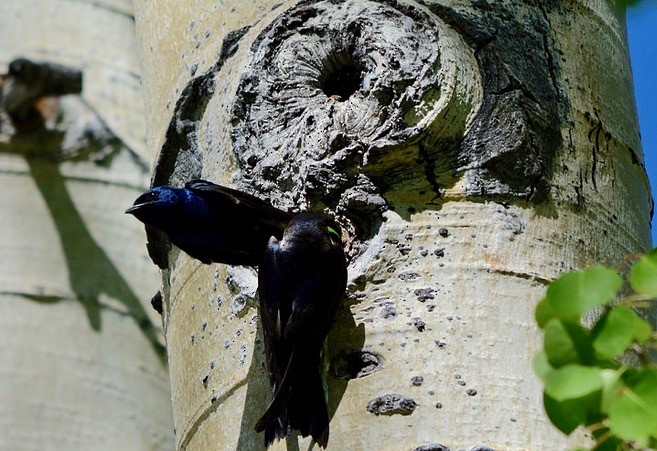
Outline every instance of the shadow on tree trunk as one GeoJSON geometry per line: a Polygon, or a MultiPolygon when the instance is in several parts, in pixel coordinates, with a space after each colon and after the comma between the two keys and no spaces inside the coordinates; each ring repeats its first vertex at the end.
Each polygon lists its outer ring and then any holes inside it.
{"type": "Polygon", "coordinates": [[[166,356],[165,349],[159,342],[156,330],[147,315],[140,301],[104,251],[94,240],[70,196],[65,185],[65,181],[56,162],[40,158],[26,158],[35,183],[45,202],[59,235],[67,264],[70,284],[78,300],[85,309],[91,327],[97,331],[101,330],[101,311],[106,308],[131,318],[149,341],[162,364],[166,364],[166,356]],[[124,312],[99,302],[99,295],[103,294],[124,304],[128,311],[124,312]]]}

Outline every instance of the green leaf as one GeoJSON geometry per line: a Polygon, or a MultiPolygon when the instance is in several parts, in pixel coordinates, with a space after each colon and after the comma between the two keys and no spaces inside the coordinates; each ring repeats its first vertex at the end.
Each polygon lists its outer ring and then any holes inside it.
{"type": "Polygon", "coordinates": [[[535,317],[536,321],[542,330],[550,320],[557,317],[557,315],[553,310],[551,305],[547,299],[543,299],[537,306],[535,310],[535,317]]]}
{"type": "Polygon", "coordinates": [[[557,368],[570,363],[580,363],[579,356],[575,344],[562,323],[558,319],[554,319],[549,322],[545,328],[544,341],[544,350],[549,363],[553,366],[557,368]]]}
{"type": "Polygon", "coordinates": [[[544,393],[544,406],[547,416],[557,429],[567,435],[574,431],[578,426],[586,421],[587,409],[584,405],[576,400],[572,400],[563,402],[559,402],[550,397],[547,393],[544,393]]]}
{"type": "Polygon", "coordinates": [[[618,436],[626,440],[635,440],[643,446],[647,446],[651,436],[657,436],[657,370],[653,368],[645,368],[625,378],[626,387],[622,390],[619,397],[611,403],[608,410],[609,426],[611,431],[618,436]]]}
{"type": "Polygon", "coordinates": [[[541,350],[541,351],[537,353],[533,360],[533,368],[535,372],[544,383],[549,375],[554,369],[550,364],[545,350],[541,350]]]}
{"type": "Polygon", "coordinates": [[[589,367],[573,364],[569,364],[550,373],[547,379],[545,387],[545,392],[556,401],[560,401],[579,398],[595,392],[601,390],[603,383],[601,373],[601,369],[596,367],[589,367]]]}
{"type": "Polygon", "coordinates": [[[614,358],[623,353],[626,349],[634,340],[637,323],[640,319],[636,313],[631,309],[626,307],[616,307],[600,318],[593,331],[593,346],[597,354],[604,358],[614,358]]]}
{"type": "Polygon", "coordinates": [[[636,292],[652,296],[657,296],[657,248],[655,248],[639,260],[632,268],[629,279],[631,286],[636,292]]]}
{"type": "Polygon", "coordinates": [[[545,392],[543,398],[545,411],[553,425],[564,433],[569,434],[573,431],[580,425],[590,423],[593,417],[597,422],[600,417],[599,409],[600,395],[599,391],[580,398],[562,401],[557,401],[545,392]]]}
{"type": "Polygon", "coordinates": [[[585,270],[570,272],[553,281],[548,288],[546,298],[555,312],[562,320],[570,322],[578,322],[580,318],[586,311],[604,304],[614,297],[622,285],[622,278],[613,270],[600,266],[596,266],[585,270]]]}
{"type": "Polygon", "coordinates": [[[606,414],[611,404],[619,399],[621,392],[625,385],[621,377],[623,373],[624,369],[619,369],[615,370],[609,369],[601,369],[601,375],[603,383],[601,406],[601,411],[606,414]]]}
{"type": "Polygon", "coordinates": [[[600,357],[605,358],[614,358],[622,353],[634,342],[641,344],[645,343],[652,336],[653,330],[650,324],[629,307],[615,307],[599,319],[592,332],[593,338],[593,347],[600,357]]]}
{"type": "Polygon", "coordinates": [[[653,436],[654,437],[650,437],[649,440],[648,447],[651,449],[657,449],[657,437],[653,436]]]}
{"type": "Polygon", "coordinates": [[[594,361],[594,353],[588,333],[582,326],[573,324],[565,324],[557,319],[553,319],[545,326],[544,347],[549,362],[553,367],[558,368],[570,363],[589,363],[594,361]]]}
{"type": "Polygon", "coordinates": [[[638,344],[643,344],[650,339],[653,333],[653,329],[651,325],[644,319],[637,315],[636,317],[634,331],[634,339],[638,344]]]}

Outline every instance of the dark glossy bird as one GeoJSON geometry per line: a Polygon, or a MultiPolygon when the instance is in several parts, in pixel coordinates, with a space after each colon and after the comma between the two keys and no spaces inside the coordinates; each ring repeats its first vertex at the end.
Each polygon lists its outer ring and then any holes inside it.
{"type": "Polygon", "coordinates": [[[195,180],[187,183],[183,189],[166,186],[155,187],[142,194],[126,212],[133,215],[142,222],[166,233],[172,243],[194,258],[207,264],[215,262],[236,265],[249,265],[254,266],[260,264],[270,236],[281,237],[292,215],[274,207],[265,201],[249,194],[201,180],[195,180]]]}
{"type": "Polygon", "coordinates": [[[254,428],[258,432],[265,431],[265,445],[269,446],[273,441],[282,439],[294,428],[303,436],[311,436],[319,446],[326,447],[329,436],[329,419],[320,370],[320,353],[345,291],[347,276],[346,262],[339,227],[327,216],[309,213],[300,213],[293,217],[280,241],[275,237],[270,238],[259,272],[259,285],[260,313],[263,327],[267,368],[274,395],[270,405],[254,428]]]}

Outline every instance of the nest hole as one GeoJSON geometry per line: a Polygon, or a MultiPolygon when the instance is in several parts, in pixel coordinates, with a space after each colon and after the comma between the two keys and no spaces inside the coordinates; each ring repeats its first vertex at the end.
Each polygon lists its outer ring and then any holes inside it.
{"type": "Polygon", "coordinates": [[[363,80],[362,71],[358,65],[352,61],[349,61],[333,67],[326,73],[321,81],[321,88],[325,95],[341,102],[348,100],[361,86],[363,80]]]}
{"type": "Polygon", "coordinates": [[[382,369],[383,359],[380,355],[374,352],[365,350],[353,350],[348,352],[343,351],[338,355],[333,358],[330,367],[330,372],[333,377],[337,379],[346,380],[364,377],[381,370],[382,369]]]}

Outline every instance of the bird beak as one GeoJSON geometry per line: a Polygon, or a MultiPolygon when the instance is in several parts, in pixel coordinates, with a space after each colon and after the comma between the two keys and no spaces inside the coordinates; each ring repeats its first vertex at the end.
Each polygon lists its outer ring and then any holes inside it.
{"type": "Polygon", "coordinates": [[[125,214],[133,214],[141,208],[141,207],[146,204],[137,204],[132,206],[125,211],[125,214]]]}

